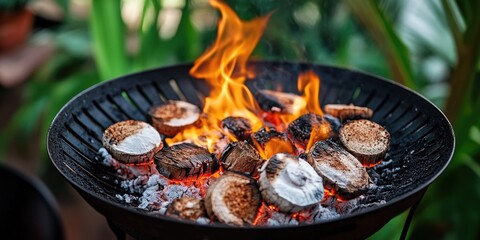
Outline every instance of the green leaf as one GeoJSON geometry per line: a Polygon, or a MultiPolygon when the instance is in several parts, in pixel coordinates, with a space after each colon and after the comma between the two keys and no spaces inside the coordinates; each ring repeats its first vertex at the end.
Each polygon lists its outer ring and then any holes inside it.
{"type": "Polygon", "coordinates": [[[121,1],[115,0],[103,0],[101,1],[92,1],[92,5],[90,19],[90,23],[93,39],[94,53],[95,59],[101,75],[102,80],[107,80],[124,74],[128,72],[128,64],[125,46],[125,29],[121,16],[121,1]]]}
{"type": "Polygon", "coordinates": [[[416,90],[416,86],[413,75],[414,76],[410,60],[409,52],[403,42],[399,37],[394,29],[392,22],[384,15],[379,6],[378,1],[370,0],[363,1],[351,0],[346,0],[346,2],[352,11],[369,31],[376,42],[382,50],[388,61],[394,80],[416,90]]]}

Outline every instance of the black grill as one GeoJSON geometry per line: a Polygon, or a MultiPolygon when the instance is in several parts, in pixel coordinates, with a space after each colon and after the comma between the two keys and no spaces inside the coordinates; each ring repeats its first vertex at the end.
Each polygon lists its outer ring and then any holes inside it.
{"type": "Polygon", "coordinates": [[[53,122],[48,135],[48,152],[53,163],[63,175],[95,209],[105,216],[115,229],[119,229],[134,237],[172,239],[184,238],[199,239],[282,239],[330,237],[337,238],[364,238],[378,230],[388,221],[420,200],[429,185],[447,166],[452,156],[454,147],[454,136],[451,126],[443,114],[431,103],[417,94],[397,84],[364,73],[333,67],[300,63],[276,62],[253,62],[248,66],[258,74],[246,83],[252,90],[265,88],[276,89],[281,86],[285,92],[296,92],[298,73],[307,70],[314,70],[321,78],[320,100],[322,105],[330,103],[352,103],[356,105],[369,107],[374,110],[373,121],[385,126],[392,136],[390,149],[382,164],[368,171],[378,185],[377,189],[369,191],[363,203],[363,207],[354,212],[328,221],[297,226],[273,227],[235,227],[218,224],[203,225],[164,216],[155,216],[115,199],[115,194],[123,194],[124,190],[115,184],[116,176],[112,170],[101,165],[97,161],[103,131],[112,124],[121,120],[134,119],[150,122],[148,115],[149,108],[171,99],[184,100],[202,106],[204,98],[209,92],[209,86],[202,80],[192,78],[188,73],[191,65],[182,65],[136,73],[94,86],[75,97],[59,112],[53,122]],[[386,204],[373,204],[382,199],[386,200],[386,204]]]}

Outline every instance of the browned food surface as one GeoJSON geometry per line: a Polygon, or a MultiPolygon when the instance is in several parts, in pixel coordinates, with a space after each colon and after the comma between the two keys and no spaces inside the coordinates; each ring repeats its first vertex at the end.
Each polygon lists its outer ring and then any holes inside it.
{"type": "Polygon", "coordinates": [[[352,104],[347,105],[345,104],[328,104],[324,106],[324,110],[326,113],[336,117],[342,120],[354,119],[371,118],[373,114],[373,112],[370,108],[364,107],[356,106],[352,104]]]}
{"type": "Polygon", "coordinates": [[[354,120],[343,125],[340,130],[339,135],[340,140],[346,149],[360,160],[363,164],[373,164],[384,158],[390,143],[390,135],[386,129],[378,124],[368,120],[354,120]]]}
{"type": "Polygon", "coordinates": [[[187,116],[192,113],[188,109],[183,107],[179,107],[177,103],[179,101],[169,101],[164,104],[156,107],[153,107],[150,112],[151,116],[156,118],[159,120],[167,122],[173,119],[179,119],[187,117],[187,116]]]}
{"type": "Polygon", "coordinates": [[[173,179],[180,180],[191,177],[197,177],[203,174],[212,173],[218,169],[218,162],[210,153],[207,149],[188,143],[183,143],[175,145],[163,149],[155,154],[154,158],[158,172],[168,178],[173,179]]]}
{"type": "Polygon", "coordinates": [[[344,199],[350,199],[358,196],[368,190],[369,184],[369,176],[365,169],[362,165],[355,157],[333,141],[327,140],[317,142],[307,156],[307,161],[312,165],[315,170],[323,179],[327,188],[333,189],[337,193],[344,199]]]}
{"type": "Polygon", "coordinates": [[[249,174],[255,177],[258,173],[258,168],[263,162],[263,160],[254,147],[245,141],[231,143],[226,147],[220,159],[223,165],[226,170],[249,174]]]}
{"type": "Polygon", "coordinates": [[[261,198],[259,190],[255,180],[244,175],[231,172],[226,172],[209,187],[205,200],[205,205],[208,215],[212,218],[217,218],[220,222],[235,225],[242,226],[246,224],[252,224],[256,216],[258,209],[261,204],[261,198]]]}
{"type": "Polygon", "coordinates": [[[104,137],[110,145],[116,145],[127,137],[139,132],[141,129],[145,127],[146,123],[139,121],[131,120],[128,120],[124,121],[118,122],[110,126],[106,129],[104,133],[104,137]]]}
{"type": "Polygon", "coordinates": [[[206,210],[204,204],[204,200],[190,197],[182,197],[174,200],[172,202],[168,207],[166,211],[166,215],[171,216],[177,216],[183,219],[186,219],[194,221],[201,217],[207,217],[206,210]]]}

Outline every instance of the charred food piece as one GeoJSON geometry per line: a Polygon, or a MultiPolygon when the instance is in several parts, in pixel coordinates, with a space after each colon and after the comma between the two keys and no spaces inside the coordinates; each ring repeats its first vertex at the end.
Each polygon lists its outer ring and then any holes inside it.
{"type": "Polygon", "coordinates": [[[368,119],[372,117],[373,113],[373,112],[370,108],[364,107],[356,106],[352,104],[347,105],[345,104],[328,104],[324,106],[324,110],[326,113],[338,118],[342,121],[348,120],[361,119],[368,119]]]}
{"type": "Polygon", "coordinates": [[[169,216],[178,217],[194,221],[201,217],[207,217],[206,210],[204,204],[204,200],[190,197],[182,197],[176,199],[171,202],[166,211],[166,215],[169,216]]]}
{"type": "Polygon", "coordinates": [[[176,101],[170,100],[164,104],[159,106],[154,107],[150,109],[149,114],[152,118],[152,122],[154,127],[162,134],[168,137],[172,137],[184,129],[199,122],[200,116],[200,110],[197,106],[187,102],[183,101],[176,101]]]}
{"type": "Polygon", "coordinates": [[[352,199],[364,193],[369,188],[369,176],[362,164],[351,154],[339,145],[332,141],[327,140],[317,142],[307,156],[307,161],[312,165],[315,170],[324,180],[326,188],[331,189],[345,199],[352,199]]]}
{"type": "Polygon", "coordinates": [[[324,192],[322,179],[306,161],[293,155],[280,153],[275,155],[266,162],[265,162],[260,171],[259,184],[263,199],[268,203],[275,205],[281,211],[291,213],[297,212],[301,210],[310,208],[322,200],[324,192]]]}
{"type": "Polygon", "coordinates": [[[219,178],[208,188],[205,200],[205,207],[210,218],[216,218],[221,222],[226,224],[240,226],[252,224],[256,216],[258,210],[261,204],[261,195],[255,180],[244,175],[231,172],[227,172],[219,178]]]}
{"type": "Polygon", "coordinates": [[[175,145],[163,149],[154,156],[156,167],[159,173],[170,179],[180,180],[192,177],[197,177],[201,175],[215,172],[218,168],[218,162],[210,153],[207,149],[188,143],[183,143],[175,145]]]}
{"type": "Polygon", "coordinates": [[[315,142],[329,138],[332,134],[331,126],[329,122],[321,116],[313,113],[308,113],[301,116],[292,122],[288,125],[287,132],[292,141],[303,149],[308,150],[307,147],[310,141],[313,146],[315,142]]]}
{"type": "Polygon", "coordinates": [[[220,159],[223,165],[224,169],[231,171],[249,174],[249,175],[254,176],[258,175],[258,168],[263,162],[263,160],[253,146],[244,141],[238,142],[233,142],[228,145],[225,149],[220,159]]]}
{"type": "Polygon", "coordinates": [[[288,153],[295,153],[295,148],[288,138],[287,134],[277,131],[273,129],[267,130],[263,128],[258,131],[252,134],[251,138],[254,145],[260,154],[265,160],[276,154],[281,152],[288,153]]]}
{"type": "Polygon", "coordinates": [[[345,149],[355,156],[356,158],[366,166],[374,165],[384,158],[390,143],[390,135],[386,129],[378,124],[371,121],[363,119],[364,120],[354,120],[343,125],[340,129],[339,134],[339,138],[345,149]]]}
{"type": "Polygon", "coordinates": [[[163,145],[160,134],[150,125],[142,121],[130,120],[118,122],[110,126],[104,131],[102,139],[102,144],[116,160],[126,163],[138,163],[148,161],[152,158],[155,153],[163,147],[163,145]]]}
{"type": "Polygon", "coordinates": [[[287,93],[269,90],[259,90],[255,95],[256,100],[259,105],[261,109],[267,112],[278,112],[283,113],[290,114],[294,113],[294,107],[299,104],[296,104],[296,101],[299,101],[301,97],[297,95],[291,93],[287,93]]]}
{"type": "Polygon", "coordinates": [[[232,134],[240,141],[247,140],[250,136],[252,129],[250,121],[248,119],[241,117],[227,117],[221,121],[221,128],[232,134]]]}

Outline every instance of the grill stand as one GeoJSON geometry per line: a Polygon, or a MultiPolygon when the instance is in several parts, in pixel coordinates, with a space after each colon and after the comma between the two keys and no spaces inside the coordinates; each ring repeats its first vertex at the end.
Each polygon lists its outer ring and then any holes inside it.
{"type": "MultiPolygon", "coordinates": [[[[424,191],[419,198],[415,203],[410,209],[404,224],[400,238],[400,240],[405,240],[407,236],[409,228],[413,219],[414,214],[424,195],[426,191],[424,191]]],[[[428,187],[427,188],[428,190],[428,187]]]]}

